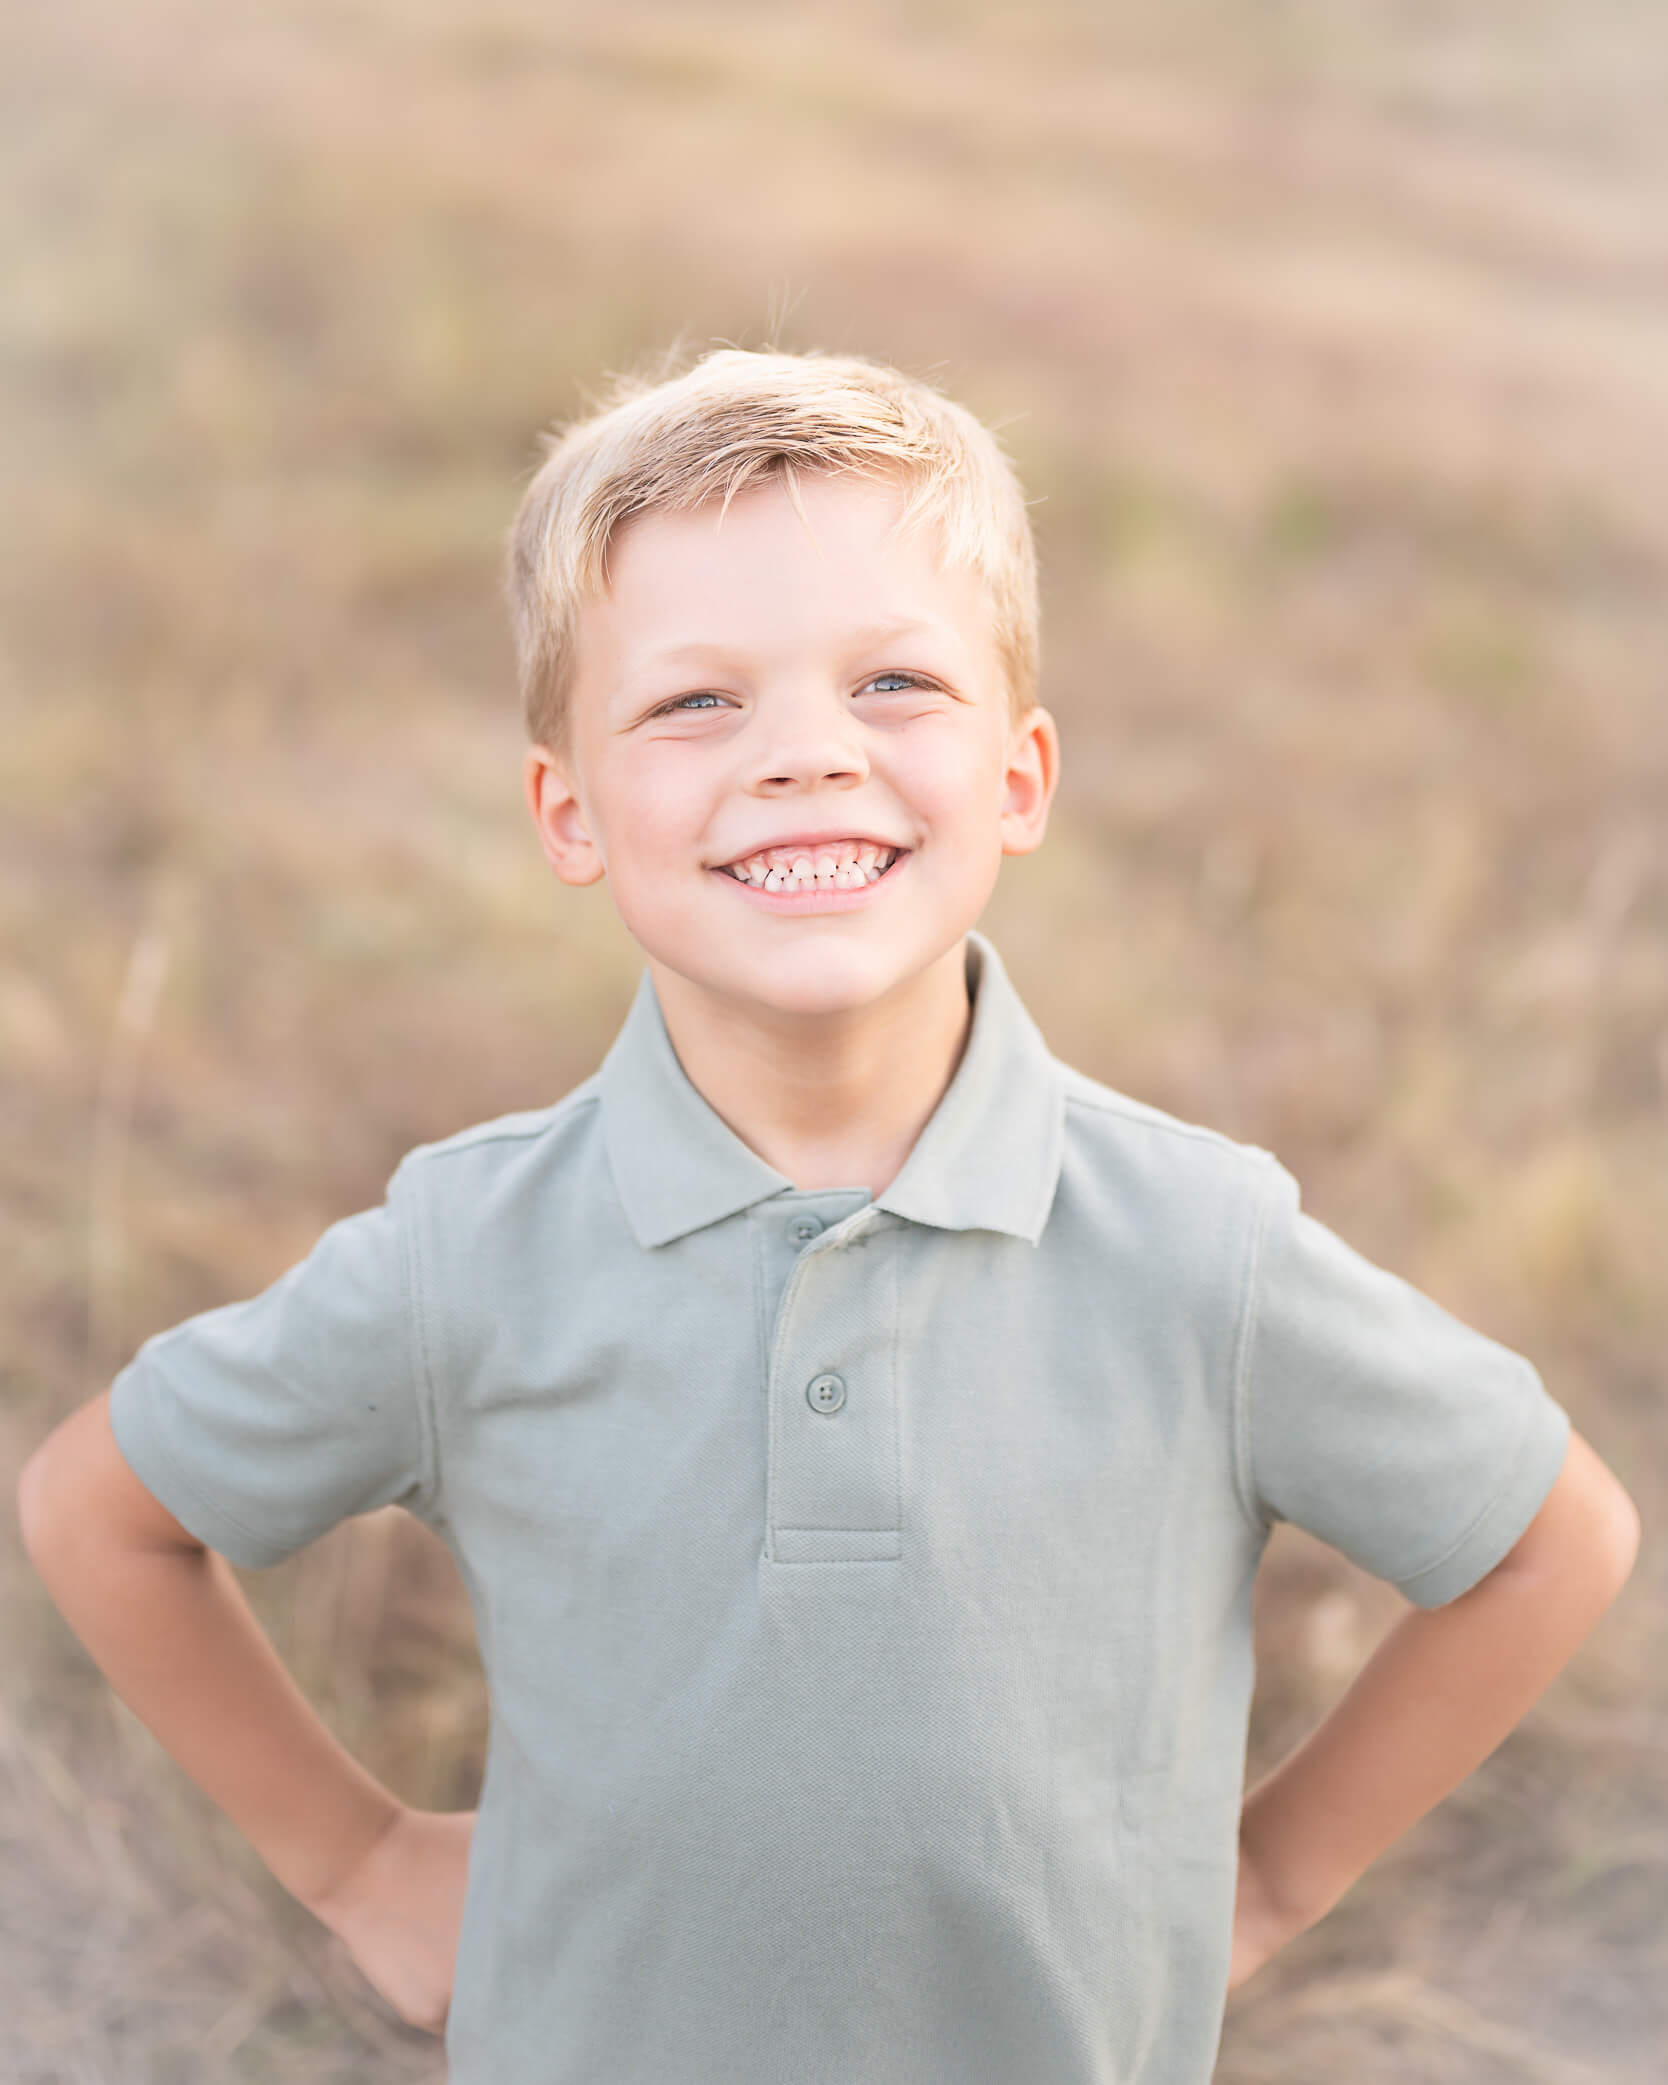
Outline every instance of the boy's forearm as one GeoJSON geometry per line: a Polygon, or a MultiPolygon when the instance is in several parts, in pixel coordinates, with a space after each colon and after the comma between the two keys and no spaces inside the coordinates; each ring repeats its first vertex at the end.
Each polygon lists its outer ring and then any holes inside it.
{"type": "Polygon", "coordinates": [[[247,1836],[281,1882],[303,1902],[316,1906],[392,1824],[401,1806],[329,1733],[279,1659],[225,1560],[207,1549],[144,1548],[117,1540],[66,1506],[33,1514],[30,1554],[61,1612],[118,1693],[183,1768],[247,1836]]]}
{"type": "Polygon", "coordinates": [[[1576,1435],[1558,1499],[1509,1558],[1466,1594],[1442,1607],[1410,1612],[1393,1628],[1339,1702],[1310,1736],[1248,1795],[1241,1819],[1241,1856],[1297,1931],[1315,1922],[1383,1852],[1491,1754],[1555,1678],[1626,1580],[1636,1551],[1639,1525],[1626,1494],[1576,1435]]]}

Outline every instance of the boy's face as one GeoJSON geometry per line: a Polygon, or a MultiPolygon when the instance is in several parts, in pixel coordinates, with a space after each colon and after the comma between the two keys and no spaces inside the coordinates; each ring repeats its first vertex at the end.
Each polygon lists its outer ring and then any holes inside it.
{"type": "Polygon", "coordinates": [[[610,590],[581,609],[565,751],[529,750],[527,791],[548,857],[564,882],[587,884],[606,873],[622,920],[650,958],[737,1012],[780,1017],[850,1014],[896,995],[957,944],[984,910],[1004,854],[1029,852],[1041,839],[1058,763],[1053,723],[1037,708],[1014,726],[983,590],[970,572],[939,570],[929,534],[885,538],[903,495],[896,481],[800,474],[800,492],[811,533],[777,481],[738,495],[719,524],[718,504],[633,519],[613,539],[610,590]]]}

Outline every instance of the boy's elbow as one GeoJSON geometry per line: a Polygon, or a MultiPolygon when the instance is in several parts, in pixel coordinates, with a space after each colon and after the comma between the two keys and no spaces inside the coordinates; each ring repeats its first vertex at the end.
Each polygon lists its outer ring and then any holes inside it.
{"type": "Polygon", "coordinates": [[[48,1546],[53,1518],[51,1506],[52,1484],[50,1469],[50,1452],[54,1436],[37,1448],[24,1464],[16,1485],[16,1500],[19,1528],[25,1552],[38,1571],[48,1546]]]}
{"type": "Polygon", "coordinates": [[[1642,1521],[1634,1500],[1618,1480],[1610,1519],[1609,1542],[1613,1570],[1615,1575],[1613,1596],[1621,1590],[1633,1571],[1642,1542],[1642,1521]]]}
{"type": "Polygon", "coordinates": [[[1588,1501],[1587,1536],[1594,1591],[1606,1607],[1619,1594],[1634,1569],[1642,1540],[1642,1520],[1633,1498],[1612,1471],[1594,1455],[1591,1488],[1588,1501]]]}
{"type": "Polygon", "coordinates": [[[37,1571],[45,1575],[66,1531],[73,1529],[75,1517],[67,1509],[75,1489],[64,1463],[69,1459],[62,1426],[37,1447],[25,1463],[17,1481],[16,1494],[18,1521],[24,1550],[37,1571]]]}

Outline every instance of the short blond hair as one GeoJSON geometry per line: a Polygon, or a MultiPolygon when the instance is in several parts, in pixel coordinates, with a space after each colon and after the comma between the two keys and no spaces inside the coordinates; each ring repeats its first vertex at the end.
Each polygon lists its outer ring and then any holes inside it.
{"type": "Polygon", "coordinates": [[[510,533],[506,577],[526,724],[531,741],[557,747],[564,739],[578,608],[607,590],[609,546],[620,524],[647,511],[687,511],[721,495],[724,505],[748,486],[779,479],[797,504],[797,471],[899,478],[909,495],[895,526],[936,530],[942,562],[974,572],[990,601],[994,641],[1016,719],[1038,699],[1038,601],[1036,554],[1023,490],[996,437],[975,415],[924,381],[856,356],[719,348],[674,377],[618,376],[597,409],[545,437],[546,456],[527,489],[510,533]]]}

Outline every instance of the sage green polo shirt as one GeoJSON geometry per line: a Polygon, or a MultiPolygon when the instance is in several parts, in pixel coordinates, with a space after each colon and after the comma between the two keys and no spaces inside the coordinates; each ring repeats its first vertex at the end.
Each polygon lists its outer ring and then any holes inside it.
{"type": "Polygon", "coordinates": [[[1225,2003],[1252,1657],[1251,1582],[1272,1521],[1294,1520],[1427,1607],[1462,1594],[1515,1544],[1555,1481],[1570,1425],[1528,1361],[1465,1326],[1300,1211],[1296,1181],[1271,1155],[1128,1098],[1054,1061],[985,939],[967,943],[974,1016],[962,1063],[904,1167],[887,1190],[798,1191],[727,1129],[681,1072],[648,977],[601,1071],[554,1106],[493,1121],[408,1154],[380,1207],[337,1222],[273,1288],[150,1339],[113,1387],[116,1438],[141,1479],[197,1536],[243,1566],[270,1565],[346,1516],[398,1501],[442,1534],[469,1585],[491,1694],[491,1734],[448,2040],[454,2085],[1206,2085],[1225,2003]]]}

